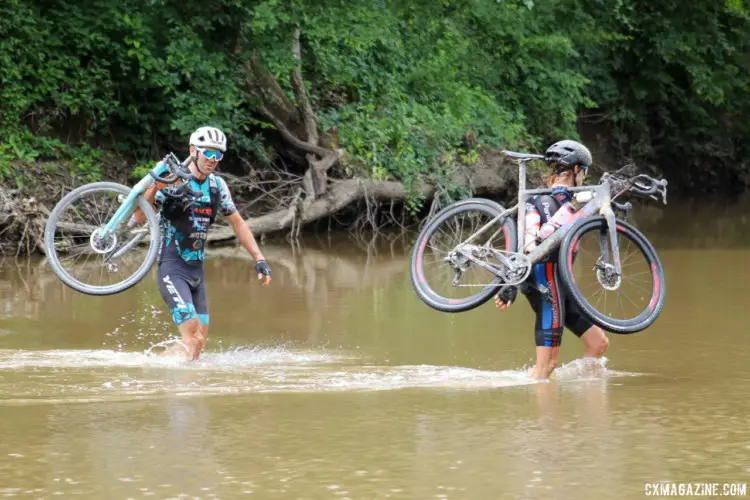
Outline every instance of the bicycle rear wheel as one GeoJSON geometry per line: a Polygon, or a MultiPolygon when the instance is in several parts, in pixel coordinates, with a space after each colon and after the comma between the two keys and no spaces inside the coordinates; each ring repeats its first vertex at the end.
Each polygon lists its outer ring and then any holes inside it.
{"type": "MultiPolygon", "coordinates": [[[[503,282],[502,278],[460,255],[456,255],[456,247],[504,211],[502,206],[490,200],[470,199],[450,205],[437,214],[423,229],[417,238],[410,262],[410,272],[413,285],[417,294],[428,306],[443,312],[461,312],[470,310],[482,304],[498,291],[503,282]]],[[[515,221],[509,217],[505,217],[483,232],[471,243],[472,255],[483,262],[499,268],[504,267],[499,257],[506,253],[515,252],[517,238],[515,221]]]]}
{"type": "Polygon", "coordinates": [[[642,233],[626,222],[617,219],[616,232],[621,264],[621,273],[617,274],[612,263],[611,241],[608,232],[608,224],[604,216],[584,220],[572,228],[562,241],[559,252],[560,262],[559,269],[561,280],[575,303],[591,321],[607,331],[618,334],[628,334],[638,332],[650,326],[660,315],[665,301],[665,285],[664,270],[655,249],[642,233]]]}
{"type": "Polygon", "coordinates": [[[148,273],[156,258],[160,242],[159,224],[157,215],[149,203],[141,195],[137,199],[138,206],[146,215],[146,222],[134,228],[126,227],[127,217],[106,240],[99,237],[103,228],[121,205],[121,201],[131,192],[129,187],[116,183],[100,182],[82,186],[68,193],[53,209],[46,224],[44,238],[45,249],[51,268],[62,281],[75,290],[90,295],[109,295],[121,292],[135,285],[148,273]]]}

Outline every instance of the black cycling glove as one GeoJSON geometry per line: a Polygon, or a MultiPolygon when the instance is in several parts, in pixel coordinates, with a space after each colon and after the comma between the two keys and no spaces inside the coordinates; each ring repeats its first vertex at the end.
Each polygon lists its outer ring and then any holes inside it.
{"type": "Polygon", "coordinates": [[[511,304],[516,300],[517,294],[517,290],[518,290],[516,286],[505,287],[507,288],[498,293],[498,298],[506,304],[511,304]]]}
{"type": "Polygon", "coordinates": [[[262,274],[267,276],[271,276],[271,270],[265,260],[260,260],[256,262],[255,269],[257,273],[262,274]]]}

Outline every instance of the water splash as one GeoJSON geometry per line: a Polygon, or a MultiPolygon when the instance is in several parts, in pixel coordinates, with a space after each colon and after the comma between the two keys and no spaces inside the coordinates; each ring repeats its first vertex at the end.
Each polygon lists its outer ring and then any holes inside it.
{"type": "Polygon", "coordinates": [[[178,344],[186,351],[184,352],[189,352],[189,348],[181,339],[177,338],[172,338],[174,339],[169,339],[158,343],[153,345],[146,350],[144,354],[148,355],[154,355],[154,349],[162,347],[166,348],[174,344],[178,344]]]}
{"type": "Polygon", "coordinates": [[[197,362],[187,362],[180,356],[160,356],[152,352],[154,348],[178,342],[183,343],[178,339],[170,339],[153,345],[141,353],[112,350],[60,350],[40,351],[0,350],[0,370],[14,370],[26,368],[69,368],[73,369],[117,367],[155,367],[164,366],[177,367],[187,370],[237,370],[264,364],[297,365],[330,363],[351,361],[351,356],[334,354],[323,351],[312,351],[294,350],[284,346],[266,347],[240,347],[224,352],[205,352],[197,362]]]}
{"type": "Polygon", "coordinates": [[[606,377],[612,374],[621,375],[625,373],[613,372],[607,368],[608,359],[605,357],[600,358],[585,358],[575,359],[566,364],[564,364],[556,369],[553,375],[553,380],[586,380],[594,378],[599,378],[606,377]]]}
{"type": "MultiPolygon", "coordinates": [[[[453,366],[417,365],[385,366],[365,363],[361,358],[345,352],[296,349],[289,345],[276,346],[242,346],[223,352],[205,352],[197,362],[187,362],[180,356],[161,356],[150,354],[152,347],[144,353],[128,353],[108,350],[0,351],[0,371],[13,372],[15,377],[0,377],[0,404],[14,404],[105,401],[150,397],[288,392],[357,392],[411,389],[436,390],[472,390],[514,387],[548,382],[531,379],[527,368],[496,371],[453,366]]],[[[575,360],[557,369],[553,382],[561,383],[615,377],[631,374],[609,370],[605,360],[575,360]]],[[[175,338],[160,344],[174,343],[175,338]]]]}

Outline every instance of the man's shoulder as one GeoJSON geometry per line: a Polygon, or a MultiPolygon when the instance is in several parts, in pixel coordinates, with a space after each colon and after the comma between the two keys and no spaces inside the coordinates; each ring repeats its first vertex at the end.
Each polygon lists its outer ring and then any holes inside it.
{"type": "Polygon", "coordinates": [[[219,190],[224,190],[229,191],[228,185],[224,178],[218,175],[219,174],[211,173],[210,177],[216,185],[219,190]]]}

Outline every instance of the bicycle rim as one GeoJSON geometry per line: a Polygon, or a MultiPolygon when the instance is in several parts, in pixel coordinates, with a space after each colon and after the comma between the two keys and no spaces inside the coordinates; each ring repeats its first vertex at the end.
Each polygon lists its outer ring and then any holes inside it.
{"type": "Polygon", "coordinates": [[[612,333],[625,334],[638,332],[648,327],[657,319],[664,305],[665,288],[663,267],[653,247],[639,231],[623,221],[617,221],[616,231],[622,271],[619,275],[614,271],[611,244],[607,230],[608,226],[605,217],[598,217],[585,221],[569,233],[563,241],[560,251],[560,271],[561,277],[572,298],[579,307],[595,324],[612,333]]]}
{"type": "Polygon", "coordinates": [[[103,182],[85,185],[70,192],[59,202],[50,215],[45,231],[45,249],[52,269],[65,284],[82,293],[93,295],[108,295],[121,292],[137,284],[147,273],[155,260],[160,241],[158,219],[153,209],[142,197],[138,197],[138,205],[146,216],[146,222],[131,229],[127,227],[127,216],[108,239],[99,238],[102,228],[113,215],[130,191],[128,187],[114,183],[103,182]]]}
{"type": "MultiPolygon", "coordinates": [[[[417,239],[412,255],[410,270],[413,285],[419,297],[429,306],[442,312],[460,312],[470,310],[487,301],[498,289],[502,281],[497,275],[462,257],[458,258],[460,273],[456,271],[455,260],[449,263],[445,261],[456,247],[502,212],[502,206],[488,200],[475,200],[468,202],[464,201],[447,207],[425,226],[417,239]]],[[[486,230],[475,240],[471,242],[473,255],[477,260],[498,267],[502,265],[495,252],[502,254],[514,251],[516,247],[516,235],[515,224],[511,218],[504,218],[496,226],[486,230]]]]}

